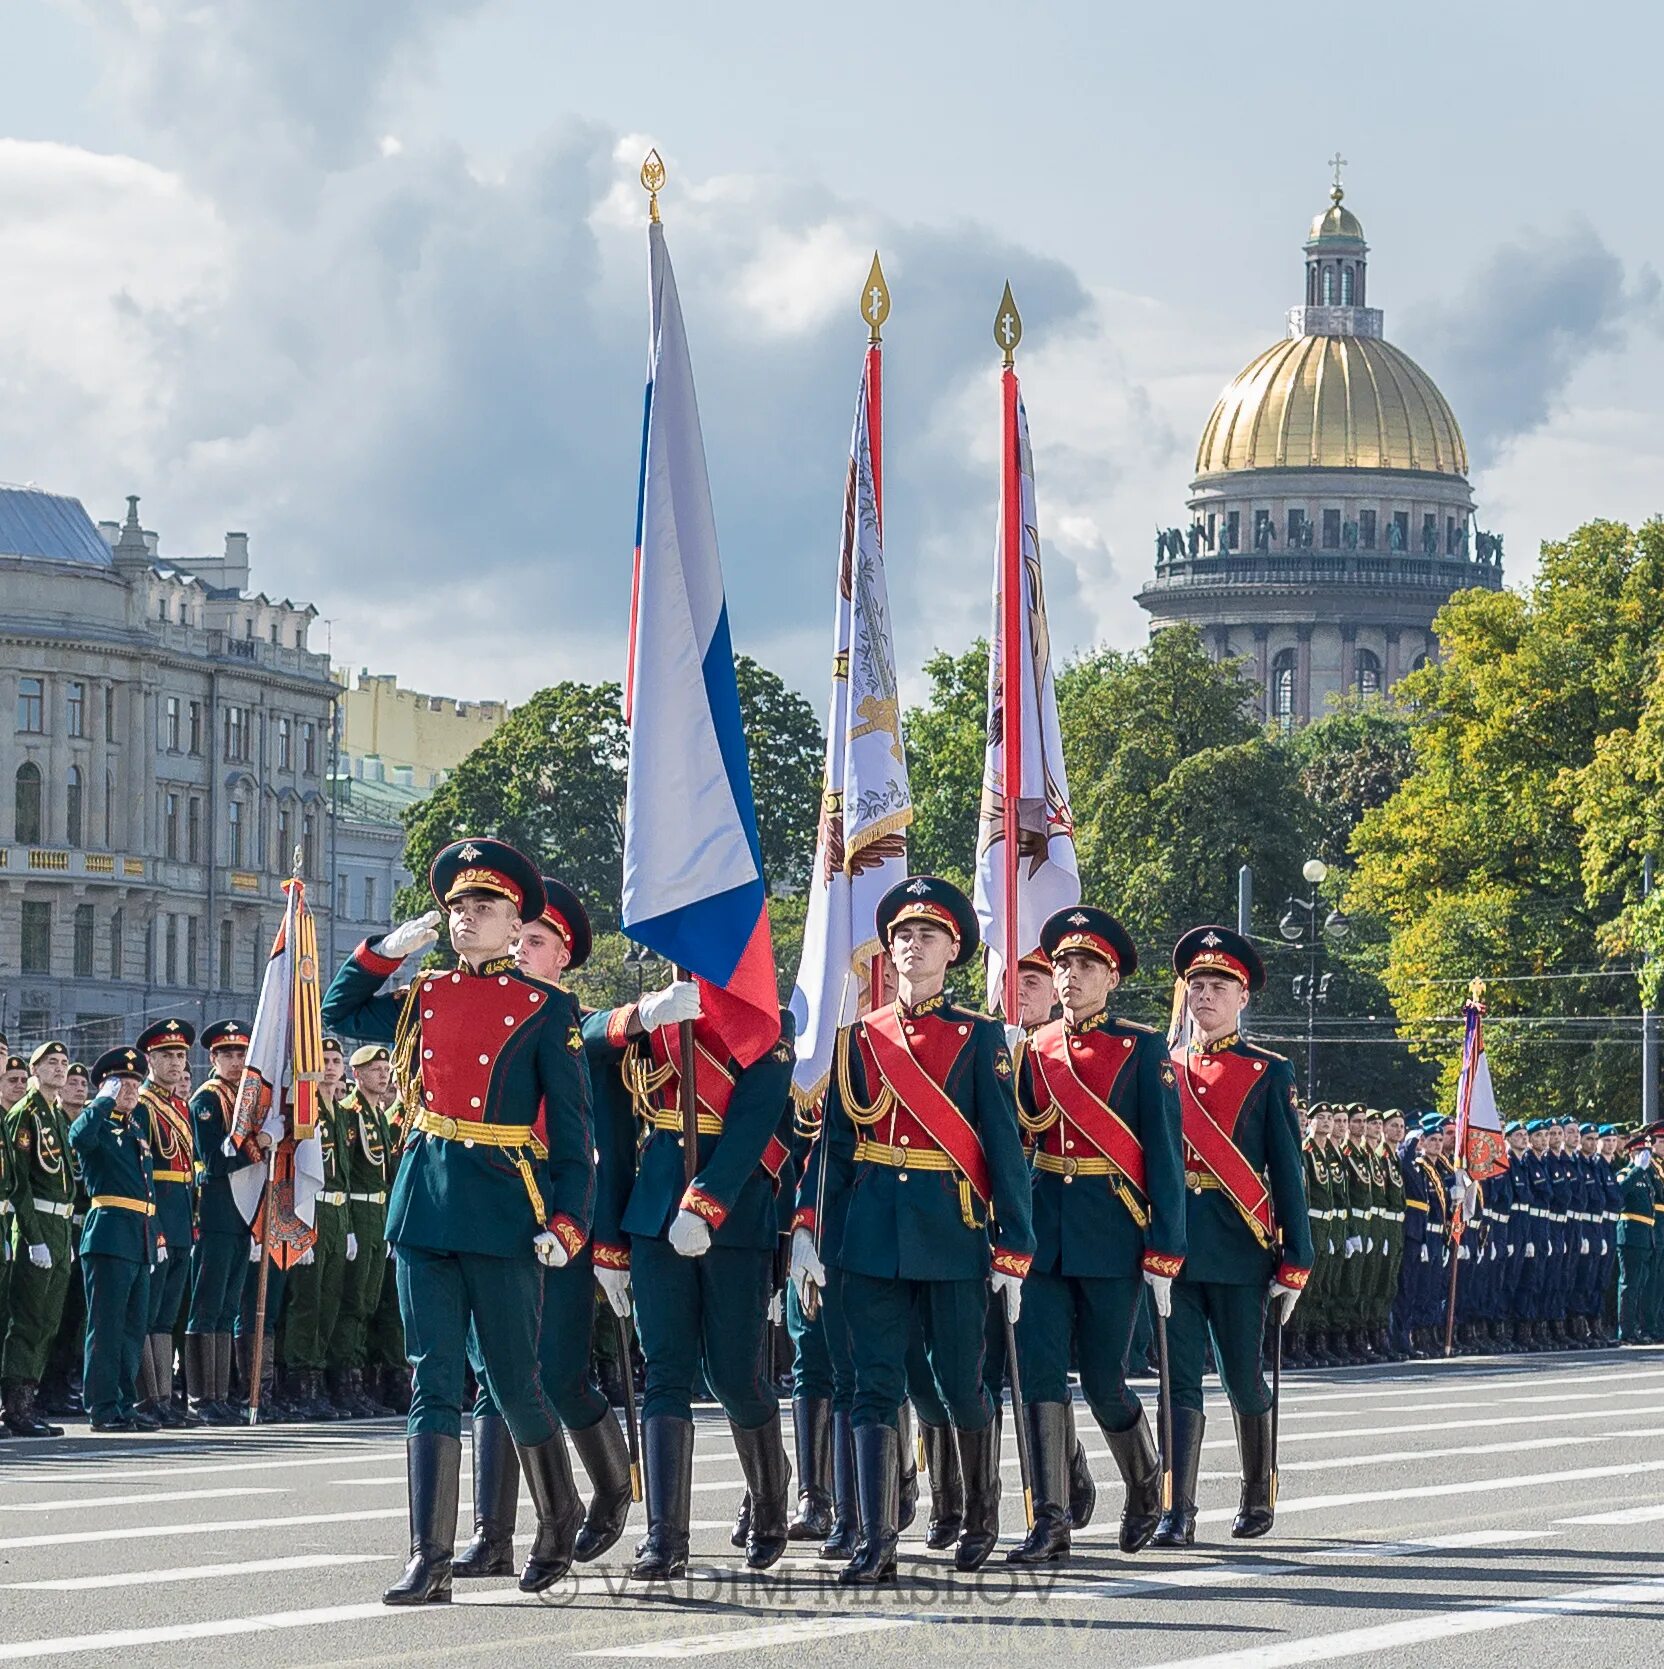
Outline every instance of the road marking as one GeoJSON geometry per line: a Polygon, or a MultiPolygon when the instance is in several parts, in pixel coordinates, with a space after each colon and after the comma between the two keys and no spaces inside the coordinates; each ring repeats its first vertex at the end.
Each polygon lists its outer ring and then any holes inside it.
{"type": "Polygon", "coordinates": [[[579,1657],[633,1658],[640,1659],[701,1657],[744,1650],[759,1650],[810,1640],[819,1640],[917,1626],[918,1618],[867,1616],[821,1619],[743,1629],[575,1653],[579,1657]]]}
{"type": "Polygon", "coordinates": [[[1554,1536],[1554,1530],[1519,1530],[1493,1529],[1458,1532],[1411,1540],[1381,1543],[1358,1543],[1313,1550],[1311,1557],[1348,1559],[1413,1556],[1431,1552],[1455,1549],[1483,1550],[1497,1544],[1514,1543],[1554,1536]]]}
{"type": "Polygon", "coordinates": [[[279,1486],[253,1488],[219,1488],[56,1500],[41,1502],[9,1502],[5,1507],[6,1513],[44,1512],[71,1509],[110,1508],[130,1505],[241,1497],[259,1494],[289,1493],[279,1486]]]}
{"type": "Polygon", "coordinates": [[[222,1534],[229,1532],[336,1523],[362,1522],[406,1518],[406,1507],[222,1521],[120,1527],[19,1537],[0,1538],[0,1550],[96,1543],[125,1539],[162,1538],[185,1535],[222,1534]]]}
{"type": "MultiPolygon", "coordinates": [[[[398,1616],[402,1609],[372,1602],[210,1621],[188,1622],[150,1627],[0,1643],[0,1661],[15,1661],[94,1652],[103,1653],[132,1648],[261,1633],[274,1630],[398,1616]]],[[[414,1615],[427,1608],[404,1608],[404,1615],[414,1615]]]]}
{"type": "MultiPolygon", "coordinates": [[[[1603,1373],[1573,1373],[1535,1378],[1528,1370],[1464,1378],[1447,1387],[1468,1392],[1483,1391],[1486,1387],[1511,1388],[1525,1382],[1551,1387],[1618,1382],[1633,1384],[1642,1379],[1664,1377],[1664,1368],[1619,1368],[1603,1373]]],[[[1378,1380],[1353,1389],[1329,1391],[1321,1395],[1300,1397],[1303,1404],[1314,1405],[1367,1398],[1406,1384],[1433,1385],[1451,1377],[1437,1370],[1424,1373],[1400,1375],[1388,1380],[1378,1380]]],[[[1322,1384],[1322,1381],[1309,1381],[1305,1384],[1322,1384]]],[[[1293,1387],[1303,1390],[1304,1383],[1293,1387]]]]}
{"type": "Polygon", "coordinates": [[[6,1584],[6,1589],[69,1592],[209,1579],[248,1574],[257,1574],[372,1562],[385,1563],[399,1556],[395,1554],[346,1553],[339,1554],[296,1555],[238,1562],[141,1571],[131,1571],[92,1576],[52,1579],[6,1584]]]}
{"type": "Polygon", "coordinates": [[[155,1478],[177,1479],[234,1472],[239,1474],[266,1471],[341,1465],[344,1461],[362,1464],[401,1460],[404,1450],[389,1448],[382,1452],[366,1452],[355,1448],[321,1457],[302,1455],[289,1459],[266,1461],[229,1461],[197,1466],[184,1466],[174,1463],[152,1467],[66,1471],[26,1471],[7,1475],[1,1482],[12,1484],[137,1482],[155,1478]]]}
{"type": "Polygon", "coordinates": [[[1556,1523],[1571,1525],[1621,1525],[1647,1522],[1664,1519],[1664,1502],[1596,1514],[1559,1519],[1556,1523]]]}
{"type": "Polygon", "coordinates": [[[1361,1655],[1513,1627],[1550,1617],[1608,1610],[1614,1606],[1664,1603],[1664,1580],[1612,1584],[1540,1598],[1520,1600],[1461,1612],[1445,1612],[1386,1624],[1300,1638],[1282,1643],[1164,1662],[1147,1669],[1278,1669],[1283,1666],[1361,1655]]]}

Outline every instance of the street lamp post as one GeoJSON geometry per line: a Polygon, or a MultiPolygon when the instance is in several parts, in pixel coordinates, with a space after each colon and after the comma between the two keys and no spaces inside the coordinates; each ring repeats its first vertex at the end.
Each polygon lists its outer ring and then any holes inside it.
{"type": "Polygon", "coordinates": [[[1289,897],[1279,924],[1279,935],[1292,946],[1308,950],[1308,971],[1293,978],[1293,994],[1298,1001],[1304,995],[1307,1012],[1306,1068],[1306,1101],[1312,1101],[1315,1081],[1315,1012],[1317,1004],[1327,1000],[1334,973],[1318,974],[1318,959],[1323,939],[1339,942],[1350,929],[1350,920],[1338,909],[1332,909],[1320,920],[1321,887],[1329,872],[1323,860],[1311,857],[1302,867],[1302,876],[1313,890],[1308,898],[1289,897]]]}
{"type": "Polygon", "coordinates": [[[637,943],[632,945],[623,958],[624,967],[634,969],[636,980],[636,995],[638,1002],[643,994],[646,969],[659,960],[658,956],[645,945],[637,943]]]}

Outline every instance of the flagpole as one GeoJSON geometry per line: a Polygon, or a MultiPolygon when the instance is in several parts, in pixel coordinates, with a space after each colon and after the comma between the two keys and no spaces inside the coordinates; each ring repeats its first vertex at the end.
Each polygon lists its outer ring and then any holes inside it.
{"type": "Polygon", "coordinates": [[[1022,497],[1017,415],[1019,391],[1013,356],[1022,334],[1021,320],[1007,282],[995,322],[995,342],[1003,351],[1002,388],[1001,660],[1000,679],[1002,710],[1003,866],[1005,933],[1002,1006],[1006,1024],[1019,1024],[1020,1006],[1018,895],[1019,891],[1019,811],[1022,780],[1022,533],[1022,497]]]}
{"type": "MultiPolygon", "coordinates": [[[[1470,996],[1465,1008],[1465,1027],[1462,1071],[1459,1082],[1455,1146],[1456,1162],[1452,1169],[1466,1175],[1468,1161],[1467,1146],[1475,1073],[1477,1066],[1476,1035],[1479,1016],[1478,1005],[1484,989],[1484,982],[1476,977],[1470,984],[1470,996]]],[[[1451,1205],[1450,1266],[1444,1346],[1445,1358],[1453,1354],[1460,1243],[1465,1227],[1465,1192],[1464,1188],[1451,1205]]]]}
{"type": "MultiPolygon", "coordinates": [[[[889,314],[891,301],[876,249],[863,289],[860,311],[869,328],[865,376],[869,460],[881,551],[884,544],[882,358],[881,329],[889,314]]],[[[869,960],[865,1010],[875,1010],[880,1003],[882,956],[881,950],[869,960]]],[[[843,1018],[843,1008],[840,1004],[839,1023],[843,1018]]]]}

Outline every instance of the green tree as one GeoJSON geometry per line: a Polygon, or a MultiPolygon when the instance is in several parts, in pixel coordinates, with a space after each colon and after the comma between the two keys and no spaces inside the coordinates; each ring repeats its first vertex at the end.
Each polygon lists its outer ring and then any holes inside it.
{"type": "Polygon", "coordinates": [[[825,739],[811,706],[776,675],[747,656],[737,654],[734,665],[746,737],[764,871],[772,894],[795,893],[806,885],[814,851],[824,767],[825,739]]]}
{"type": "Polygon", "coordinates": [[[912,872],[938,874],[970,893],[973,883],[986,733],[988,644],[982,638],[958,656],[938,651],[924,664],[931,688],[926,703],[907,710],[903,727],[915,820],[908,831],[908,867],[912,872]]]}
{"type": "Polygon", "coordinates": [[[1385,803],[1408,775],[1412,758],[1408,715],[1382,696],[1350,697],[1316,721],[1290,733],[1287,744],[1297,764],[1300,786],[1313,811],[1312,831],[1317,854],[1331,864],[1346,862],[1351,835],[1365,813],[1385,803]]]}

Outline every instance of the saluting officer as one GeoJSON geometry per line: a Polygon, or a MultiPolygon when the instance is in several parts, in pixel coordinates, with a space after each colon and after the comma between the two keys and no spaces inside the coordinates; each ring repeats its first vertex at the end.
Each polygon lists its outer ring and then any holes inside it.
{"type": "Polygon", "coordinates": [[[54,1041],[41,1044],[28,1059],[29,1087],[9,1110],[8,1127],[17,1170],[14,1196],[18,1258],[12,1281],[11,1310],[0,1371],[4,1389],[4,1422],[15,1437],[58,1436],[63,1430],[42,1418],[37,1407],[38,1387],[48,1351],[56,1335],[71,1279],[74,1177],[59,1096],[70,1062],[64,1044],[54,1041]]]}
{"type": "Polygon", "coordinates": [[[1273,1526],[1276,1490],[1271,1439],[1271,1396],[1262,1371],[1262,1343],[1268,1296],[1286,1322],[1306,1285],[1313,1261],[1297,1123],[1298,1097],[1292,1068],[1286,1058],[1242,1040],[1238,1025],[1251,995],[1265,984],[1264,965],[1248,939],[1224,927],[1208,925],[1186,932],[1173,951],[1173,970],[1183,983],[1186,1025],[1173,1045],[1168,1068],[1179,1090],[1183,1123],[1187,1218],[1185,1262],[1174,1285],[1169,1340],[1174,1451],[1172,1460],[1174,1500],[1152,1539],[1159,1546],[1189,1546],[1194,1540],[1196,1489],[1204,1427],[1202,1384],[1205,1340],[1210,1333],[1223,1386],[1232,1405],[1244,1480],[1232,1536],[1260,1537],[1273,1526]]]}
{"type": "Polygon", "coordinates": [[[140,1388],[146,1396],[139,1406],[168,1426],[197,1426],[204,1422],[196,1410],[176,1411],[172,1401],[174,1377],[174,1330],[189,1287],[195,1215],[195,1148],[192,1115],[186,1098],[189,1091],[189,1050],[195,1040],[195,1028],[183,1019],[172,1017],[159,1020],[141,1032],[134,1046],[145,1058],[148,1070],[135,1117],[143,1121],[152,1153],[157,1260],[151,1280],[146,1340],[139,1371],[140,1388]]]}
{"type": "Polygon", "coordinates": [[[839,1582],[865,1585],[894,1579],[898,1512],[898,1417],[911,1324],[921,1316],[929,1366],[953,1421],[964,1483],[964,1522],[954,1559],[960,1571],[980,1569],[999,1539],[999,1428],[982,1373],[990,1283],[1014,1322],[1034,1248],[1028,1171],[1016,1116],[1010,1057],[1001,1025],[946,999],[946,972],[974,956],[980,939],[973,907],[957,888],[937,877],[915,876],[891,889],[880,902],[875,922],[899,976],[896,1003],[870,1012],[838,1035],[822,1133],[799,1188],[791,1271],[801,1298],[808,1284],[825,1287],[827,1274],[813,1237],[820,1211],[841,1277],[856,1380],[853,1412],[862,1542],[839,1582]]]}
{"type": "Polygon", "coordinates": [[[100,1092],[82,1111],[69,1133],[69,1141],[80,1158],[91,1202],[80,1250],[87,1297],[84,1385],[92,1429],[97,1432],[159,1429],[159,1419],[136,1408],[136,1381],[148,1323],[150,1278],[157,1247],[152,1151],[147,1120],[138,1109],[146,1073],[145,1056],[132,1047],[119,1047],[99,1056],[93,1070],[100,1092]]]}
{"type": "Polygon", "coordinates": [[[438,910],[361,945],[339,970],[323,1002],[324,1022],[336,1030],[393,1045],[396,1068],[410,1095],[405,1156],[394,1185],[387,1230],[395,1250],[400,1307],[414,1379],[407,1438],[411,1555],[404,1574],[382,1597],[389,1605],[449,1601],[457,1508],[462,1397],[468,1339],[477,1344],[482,1373],[507,1421],[537,1510],[538,1528],[519,1586],[538,1592],[564,1576],[582,1517],[559,1420],[538,1373],[543,1266],[564,1266],[587,1240],[594,1193],[593,1141],[575,1000],[519,972],[511,951],[524,923],[537,920],[545,905],[543,884],[534,864],[504,842],[486,838],[453,842],[437,855],[430,872],[431,891],[446,913],[457,969],[422,974],[401,997],[377,991],[408,955],[436,942],[438,910]],[[540,1160],[532,1135],[540,1108],[545,1116],[546,1157],[540,1160]]]}
{"type": "Polygon", "coordinates": [[[339,1108],[349,1202],[349,1226],[356,1240],[357,1256],[346,1267],[331,1362],[338,1379],[330,1388],[333,1401],[360,1416],[384,1415],[391,1410],[370,1395],[365,1379],[369,1326],[380,1301],[389,1261],[386,1240],[387,1201],[395,1135],[387,1113],[393,1101],[391,1052],[384,1044],[362,1044],[349,1056],[355,1083],[343,1096],[339,1108]]]}
{"type": "Polygon", "coordinates": [[[1008,1560],[1036,1564],[1069,1551],[1068,1473],[1073,1447],[1067,1416],[1071,1351],[1078,1351],[1083,1390],[1126,1486],[1118,1543],[1126,1553],[1142,1549],[1154,1532],[1160,1508],[1160,1462],[1142,1405],[1123,1376],[1138,1300],[1145,1285],[1160,1316],[1170,1315],[1172,1283],[1184,1262],[1185,1215],[1178,1101],[1163,1043],[1153,1029],[1109,1015],[1108,996],[1137,966],[1137,950],[1122,924],[1102,908],[1079,906],[1052,914],[1040,932],[1064,1015],[1037,1028],[1024,1045],[1017,1085],[1021,1127],[1034,1140],[1032,1206],[1036,1251],[1025,1284],[1017,1341],[1033,1470],[1033,1528],[1008,1560]]]}
{"type": "Polygon", "coordinates": [[[586,1016],[584,1034],[602,1119],[600,1201],[597,1213],[597,1275],[614,1306],[633,1290],[646,1371],[641,1423],[649,1527],[631,1572],[638,1580],[667,1581],[687,1568],[693,1449],[692,1396],[700,1370],[728,1417],[750,1500],[745,1559],[753,1570],[771,1567],[786,1550],[789,1476],[776,1391],[764,1365],[777,1223],[776,1188],[790,1161],[793,1021],[782,1011],[780,1039],[768,1053],[742,1069],[713,1022],[702,1014],[697,984],[678,981],[627,1006],[586,1016]],[[686,1183],[681,1106],[680,1021],[694,1020],[698,1154],[693,1182],[686,1183]],[[630,1157],[635,1121],[642,1125],[638,1156],[630,1157]]]}
{"type": "MultiPolygon", "coordinates": [[[[573,1559],[586,1563],[611,1547],[622,1534],[631,1498],[628,1448],[619,1424],[590,1371],[596,1290],[592,1245],[587,1241],[565,1265],[544,1270],[539,1362],[544,1387],[594,1486],[594,1494],[573,1548],[573,1559]]],[[[511,1574],[519,1476],[514,1447],[485,1376],[481,1376],[472,1422],[473,1446],[474,1538],[453,1564],[454,1577],[480,1577],[511,1574]]],[[[588,914],[572,890],[551,876],[542,877],[546,905],[537,920],[523,924],[514,956],[521,974],[559,990],[562,973],[582,967],[593,944],[588,914]]]]}

